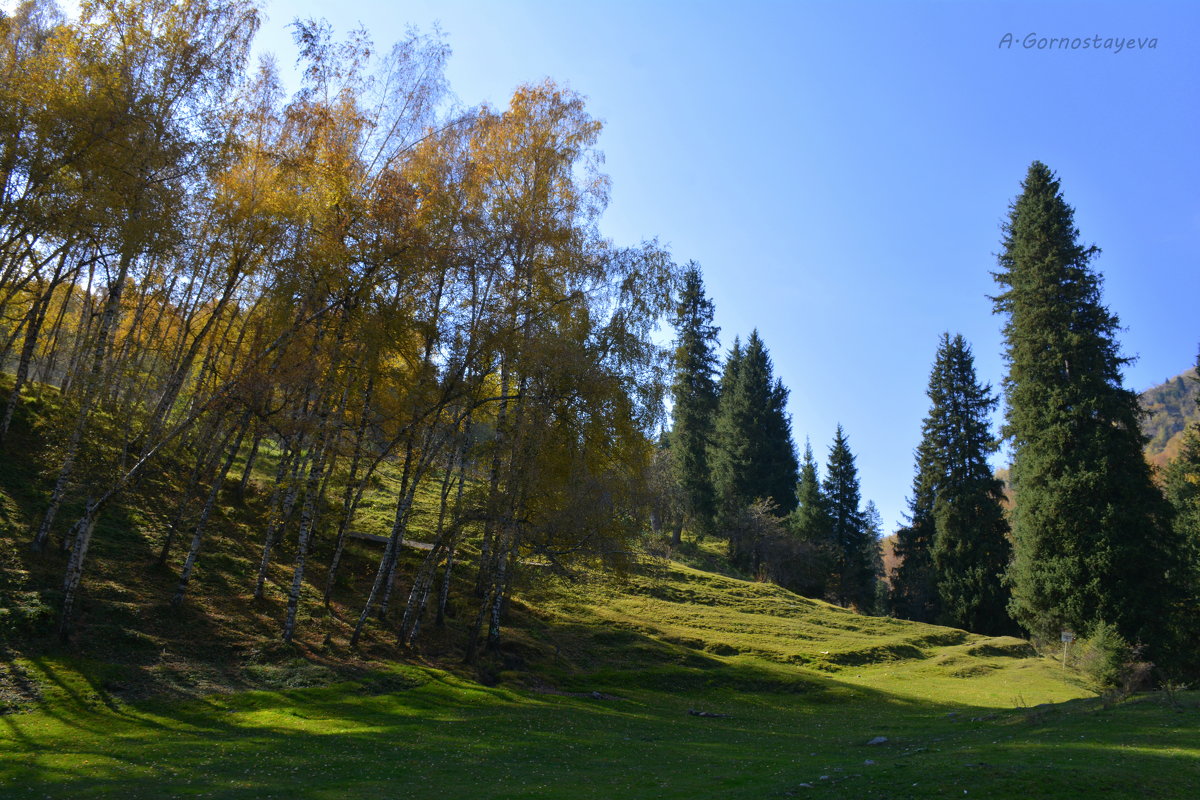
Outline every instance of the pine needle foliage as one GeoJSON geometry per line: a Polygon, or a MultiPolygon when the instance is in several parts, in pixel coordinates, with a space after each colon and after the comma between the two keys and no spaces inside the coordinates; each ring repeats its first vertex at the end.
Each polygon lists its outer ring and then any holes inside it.
{"type": "Polygon", "coordinates": [[[927,392],[932,406],[923,423],[914,480],[910,524],[899,532],[896,550],[903,558],[895,579],[896,607],[903,615],[994,635],[1009,632],[1012,624],[1006,611],[1008,593],[1000,580],[1009,560],[1008,526],[1002,507],[1002,483],[995,478],[987,459],[996,448],[989,429],[989,416],[996,402],[990,388],[977,380],[972,351],[962,335],[941,337],[927,392]]]}
{"type": "Polygon", "coordinates": [[[708,454],[712,444],[718,397],[716,380],[717,362],[715,347],[719,328],[713,325],[714,306],[706,296],[699,266],[693,262],[685,269],[677,303],[672,320],[677,332],[674,355],[674,380],[671,387],[673,403],[671,440],[675,477],[680,489],[687,517],[693,527],[705,534],[712,532],[716,511],[716,495],[712,480],[708,454]]]}
{"type": "Polygon", "coordinates": [[[860,484],[855,459],[842,426],[838,424],[830,451],[823,488],[830,524],[830,536],[833,554],[828,596],[837,604],[865,610],[873,604],[874,596],[875,568],[872,553],[872,536],[868,528],[868,520],[861,506],[860,484]]]}
{"type": "Polygon", "coordinates": [[[1059,627],[1087,631],[1104,622],[1112,623],[1130,643],[1141,642],[1158,655],[1169,649],[1169,622],[1180,601],[1182,546],[1170,523],[1171,510],[1153,481],[1143,454],[1137,396],[1122,385],[1121,369],[1129,360],[1120,355],[1117,341],[1118,317],[1101,303],[1101,277],[1090,266],[1100,249],[1080,243],[1072,208],[1064,199],[1057,176],[1043,163],[1033,162],[1006,221],[996,280],[1002,290],[994,299],[996,312],[1003,315],[1008,372],[1003,385],[1007,408],[1006,432],[1013,449],[1012,479],[1016,495],[1013,523],[1016,555],[1008,574],[1013,594],[1011,609],[1018,622],[1034,634],[1056,637],[1059,627]]]}
{"type": "Polygon", "coordinates": [[[798,467],[791,435],[791,423],[786,411],[788,390],[773,374],[773,366],[768,352],[758,332],[754,330],[743,348],[736,339],[722,378],[713,466],[714,477],[722,513],[735,513],[758,499],[771,500],[778,514],[785,515],[796,507],[795,491],[798,467]]]}

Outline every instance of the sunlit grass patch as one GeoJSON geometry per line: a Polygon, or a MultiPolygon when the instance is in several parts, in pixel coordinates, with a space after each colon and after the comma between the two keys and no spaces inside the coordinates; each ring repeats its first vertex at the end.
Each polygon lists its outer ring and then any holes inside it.
{"type": "MultiPolygon", "coordinates": [[[[415,798],[456,797],[602,798],[787,797],[806,789],[821,797],[893,797],[1089,797],[1099,786],[1112,795],[1186,798],[1200,775],[1200,746],[1195,736],[1200,696],[1188,693],[1179,712],[1155,696],[1108,707],[1095,700],[1005,711],[906,697],[821,676],[796,684],[796,670],[775,663],[735,659],[717,668],[725,680],[707,685],[683,680],[689,672],[662,667],[657,682],[649,670],[610,674],[621,694],[553,693],[490,688],[443,671],[410,667],[321,688],[211,696],[200,700],[95,706],[85,701],[88,680],[60,674],[59,681],[78,696],[37,713],[0,717],[0,794],[6,797],[284,797],[327,798],[396,793],[415,798]],[[688,713],[698,709],[727,716],[707,718],[688,713]]],[[[599,672],[596,685],[610,685],[599,672]]]]}

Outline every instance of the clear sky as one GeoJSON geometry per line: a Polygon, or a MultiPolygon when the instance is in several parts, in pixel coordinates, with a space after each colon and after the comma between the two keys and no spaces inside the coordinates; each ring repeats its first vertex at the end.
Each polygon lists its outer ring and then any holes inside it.
{"type": "Polygon", "coordinates": [[[1105,301],[1123,320],[1123,352],[1139,359],[1126,373],[1126,385],[1141,391],[1192,365],[1200,338],[1200,3],[762,2],[493,2],[343,0],[338,3],[273,0],[259,42],[287,69],[295,58],[286,26],[294,17],[327,17],[341,34],[361,23],[381,46],[390,46],[410,24],[426,30],[438,21],[453,50],[448,79],[461,104],[504,104],[515,85],[550,77],[586,95],[591,113],[607,123],[601,140],[614,190],[602,229],[620,244],[657,236],[679,260],[701,262],[725,347],[757,326],[772,354],[777,373],[790,389],[794,435],[800,447],[809,436],[822,465],[837,422],[843,423],[859,461],[864,496],[877,502],[889,533],[905,514],[930,365],[940,331],[961,332],[973,344],[980,376],[997,386],[1002,376],[1000,325],[989,300],[1002,220],[1031,160],[1040,159],[1058,172],[1084,238],[1104,250],[1095,265],[1105,276],[1105,301]],[[1088,49],[1037,49],[1042,37],[1089,39],[1088,49]],[[1135,40],[1118,53],[1111,38],[1135,40]]]}

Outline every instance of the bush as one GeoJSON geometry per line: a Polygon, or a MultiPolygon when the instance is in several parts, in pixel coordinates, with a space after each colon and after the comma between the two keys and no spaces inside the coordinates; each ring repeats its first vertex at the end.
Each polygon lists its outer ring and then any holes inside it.
{"type": "Polygon", "coordinates": [[[39,632],[42,628],[50,624],[54,615],[53,609],[45,603],[38,592],[15,592],[10,595],[0,594],[0,638],[13,637],[19,634],[30,634],[39,632]]]}
{"type": "Polygon", "coordinates": [[[828,574],[831,567],[827,553],[815,544],[802,540],[788,530],[781,519],[775,516],[775,506],[768,500],[758,500],[730,517],[725,532],[730,541],[731,558],[739,567],[748,571],[760,580],[769,581],[804,596],[819,597],[823,595],[828,574]]]}
{"type": "Polygon", "coordinates": [[[1093,627],[1088,638],[1083,641],[1077,657],[1077,664],[1099,688],[1116,692],[1123,696],[1148,687],[1154,665],[1141,659],[1141,646],[1131,646],[1121,635],[1115,625],[1101,621],[1093,627]]]}

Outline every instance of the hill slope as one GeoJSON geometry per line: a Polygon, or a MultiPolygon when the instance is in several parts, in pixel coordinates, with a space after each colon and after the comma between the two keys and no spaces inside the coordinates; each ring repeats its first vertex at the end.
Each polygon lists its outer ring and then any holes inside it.
{"type": "Polygon", "coordinates": [[[1177,455],[1184,431],[1190,425],[1200,420],[1200,406],[1196,405],[1200,397],[1200,382],[1196,381],[1197,372],[1192,368],[1140,394],[1141,405],[1147,414],[1142,424],[1144,434],[1149,438],[1145,451],[1152,463],[1162,466],[1177,455]]]}
{"type": "MultiPolygon", "coordinates": [[[[357,541],[350,546],[333,601],[327,609],[319,599],[325,564],[331,554],[330,530],[324,531],[314,547],[296,647],[277,642],[295,544],[281,541],[263,599],[252,597],[254,570],[261,555],[266,505],[261,492],[241,502],[229,492],[220,503],[185,604],[176,610],[169,602],[178,580],[179,548],[164,566],[156,563],[174,506],[170,474],[141,488],[104,520],[89,554],[91,563],[78,633],[65,649],[52,635],[65,554],[56,550],[33,555],[24,544],[44,502],[47,480],[38,440],[39,417],[55,395],[35,392],[21,408],[0,472],[0,626],[14,655],[31,659],[54,653],[100,669],[117,702],[167,693],[193,696],[215,691],[307,685],[351,677],[415,656],[469,675],[459,664],[468,617],[472,617],[472,547],[463,547],[446,628],[427,624],[416,655],[395,646],[393,618],[371,621],[365,645],[352,650],[347,642],[361,602],[372,581],[379,546],[357,541]]],[[[833,675],[846,682],[874,685],[912,676],[922,691],[937,691],[943,675],[953,687],[966,674],[975,678],[965,699],[995,706],[1011,702],[1016,692],[1001,688],[1017,663],[1036,681],[1021,689],[1031,703],[1079,697],[1082,690],[1056,677],[1048,682],[1019,640],[988,642],[960,631],[883,618],[865,617],[761,583],[745,581],[646,555],[623,581],[592,573],[567,584],[531,564],[523,569],[506,625],[504,648],[485,661],[475,678],[519,684],[572,682],[575,675],[611,668],[621,671],[626,682],[636,670],[715,669],[747,658],[770,669],[787,668],[790,681],[817,681],[833,675]]],[[[387,533],[391,502],[386,478],[366,500],[355,525],[369,533],[387,533]]],[[[0,701],[19,708],[31,703],[14,671],[0,669],[0,701]]],[[[712,542],[708,548],[691,547],[695,563],[722,568],[723,552],[712,542]]],[[[406,592],[420,551],[408,550],[395,593],[406,592]]],[[[264,480],[275,468],[268,457],[258,468],[264,480]]],[[[424,497],[420,505],[436,508],[436,498],[424,497]]]]}
{"type": "MultiPolygon", "coordinates": [[[[514,685],[576,685],[614,670],[612,679],[629,686],[640,673],[716,678],[748,661],[791,684],[827,685],[828,680],[993,706],[1009,705],[1018,694],[1030,702],[1052,702],[1081,696],[1087,692],[1016,639],[988,640],[951,629],[893,619],[866,617],[765,584],[729,577],[723,551],[715,542],[683,549],[694,566],[644,554],[625,578],[582,572],[569,583],[530,563],[520,571],[500,648],[472,672],[460,665],[466,629],[473,610],[470,542],[462,548],[445,629],[427,622],[416,653],[395,646],[395,612],[369,624],[363,645],[351,649],[347,641],[373,576],[379,546],[357,541],[350,545],[332,603],[327,608],[318,597],[332,545],[328,529],[316,540],[295,647],[277,641],[295,544],[282,541],[262,599],[251,595],[268,510],[261,491],[242,501],[227,492],[219,506],[185,604],[174,609],[169,602],[178,580],[179,550],[164,564],[156,563],[174,505],[171,475],[146,484],[104,519],[89,555],[91,565],[78,630],[70,645],[62,646],[52,633],[65,554],[56,550],[34,555],[26,547],[28,531],[40,513],[48,483],[38,438],[40,421],[56,394],[34,390],[20,408],[0,471],[0,629],[16,662],[50,656],[67,660],[81,675],[99,671],[115,703],[165,694],[195,696],[213,692],[305,686],[352,678],[414,657],[490,683],[506,681],[514,685]]],[[[386,533],[391,517],[388,481],[381,477],[354,525],[369,533],[386,533]]],[[[0,702],[12,708],[30,707],[39,690],[0,664],[0,702]]],[[[421,551],[406,551],[394,593],[406,592],[421,551]]],[[[268,456],[257,468],[265,481],[276,469],[268,456]]],[[[436,507],[436,497],[423,497],[419,513],[436,507]]]]}
{"type": "Polygon", "coordinates": [[[518,798],[768,798],[1091,797],[1099,786],[1109,796],[1187,797],[1200,778],[1196,693],[1113,704],[1090,698],[1073,672],[1035,654],[1019,639],[986,639],[947,628],[863,617],[771,587],[660,560],[620,582],[591,575],[569,585],[547,582],[527,592],[515,612],[521,623],[494,661],[496,686],[429,666],[392,664],[354,680],[317,688],[210,695],[199,700],[122,702],[108,689],[113,679],[99,666],[57,656],[15,659],[7,665],[45,689],[43,711],[0,717],[0,795],[6,797],[97,798],[101,797],[324,798],[368,796],[518,798]]]}
{"type": "Polygon", "coordinates": [[[1009,637],[988,638],[949,628],[882,617],[866,617],[817,600],[803,598],[771,584],[744,581],[670,562],[662,562],[625,582],[607,587],[560,588],[536,599],[540,618],[522,633],[532,641],[555,647],[564,668],[558,671],[561,678],[587,671],[590,681],[601,677],[633,683],[635,673],[658,674],[666,665],[677,680],[680,668],[699,674],[725,665],[753,664],[796,682],[810,682],[815,687],[836,684],[875,688],[912,699],[932,699],[995,707],[1011,706],[1020,694],[1029,703],[1054,702],[1091,695],[1078,675],[1036,655],[1027,642],[1009,637]],[[580,629],[592,630],[586,647],[576,654],[579,642],[555,642],[556,631],[580,629]]]}
{"type": "MultiPolygon", "coordinates": [[[[1115,705],[1096,699],[1079,674],[1013,638],[988,638],[930,625],[862,616],[764,584],[725,575],[719,546],[689,544],[688,563],[645,555],[625,577],[583,572],[566,581],[529,564],[511,607],[502,645],[474,669],[461,665],[463,600],[444,631],[431,629],[416,652],[395,648],[391,620],[371,624],[366,645],[355,651],[346,645],[356,597],[370,581],[372,551],[356,544],[331,609],[324,611],[311,586],[302,637],[290,648],[277,642],[287,552],[264,600],[254,601],[243,578],[259,547],[261,502],[223,503],[204,566],[182,611],[168,607],[175,569],[150,565],[160,540],[164,486],[151,486],[116,511],[97,547],[80,634],[68,647],[41,633],[54,605],[62,554],[29,555],[22,538],[42,498],[35,433],[24,418],[12,457],[0,464],[0,603],[6,610],[0,664],[0,797],[336,798],[361,796],[563,798],[765,798],[810,793],[827,797],[1085,797],[1098,785],[1112,792],[1184,799],[1200,779],[1194,695],[1115,705]]],[[[456,595],[468,598],[470,569],[461,569],[456,595]]],[[[313,554],[319,565],[329,556],[327,540],[313,554]]]]}

